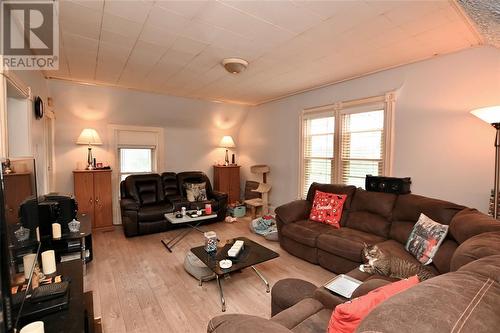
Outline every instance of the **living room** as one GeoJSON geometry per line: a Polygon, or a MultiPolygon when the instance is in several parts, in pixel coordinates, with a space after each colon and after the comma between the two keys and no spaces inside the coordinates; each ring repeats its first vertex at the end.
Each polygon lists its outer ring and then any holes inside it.
{"type": "MultiPolygon", "coordinates": [[[[81,238],[82,259],[89,250],[93,257],[81,267],[82,293],[91,297],[91,325],[105,332],[340,332],[357,331],[405,332],[411,327],[420,332],[476,331],[494,332],[500,320],[494,299],[500,290],[499,226],[492,217],[497,215],[499,166],[495,159],[495,126],[500,113],[500,35],[497,4],[491,1],[172,1],[64,0],[46,1],[53,16],[50,26],[57,67],[24,68],[14,53],[3,52],[0,86],[1,155],[9,159],[10,167],[2,160],[4,180],[31,171],[34,194],[40,198],[54,192],[76,198],[82,233],[88,223],[90,231],[81,238]],[[421,214],[447,227],[433,263],[422,265],[438,275],[389,299],[349,330],[340,330],[332,318],[352,302],[322,287],[341,274],[364,282],[356,294],[360,300],[376,287],[393,286],[380,281],[410,280],[391,277],[367,278],[361,270],[363,246],[390,242],[382,250],[408,261],[423,264],[405,245],[421,214]],[[206,281],[184,267],[189,258],[208,269],[194,249],[205,244],[207,231],[215,231],[218,249],[244,237],[243,253],[255,246],[261,256],[252,263],[234,260],[227,272],[217,265],[206,281]],[[336,226],[309,221],[316,191],[336,194],[343,198],[336,226]],[[370,191],[364,182],[369,175],[388,177],[412,189],[389,194],[370,191]],[[189,200],[189,185],[205,183],[203,201],[189,200]],[[447,311],[434,303],[428,310],[421,305],[437,297],[457,306],[447,311]],[[268,221],[276,228],[268,240],[253,231],[268,221]],[[385,312],[403,305],[416,316],[393,315],[390,320],[385,312]],[[460,298],[449,283],[454,280],[473,289],[460,298]],[[465,257],[478,259],[477,270],[460,280],[469,270],[465,257]],[[187,218],[184,209],[214,218],[208,221],[187,218]],[[447,324],[437,324],[438,317],[452,317],[447,324]],[[89,198],[85,188],[91,181],[94,193],[89,198]],[[352,229],[342,240],[329,238],[352,229]],[[257,198],[258,208],[243,201],[257,198]],[[424,315],[434,316],[425,323],[419,323],[424,315]]],[[[82,327],[67,327],[66,308],[37,319],[34,315],[2,327],[1,333],[41,320],[46,327],[24,332],[88,332],[82,327]]],[[[3,14],[27,9],[14,1],[2,3],[3,14]]],[[[15,37],[26,17],[18,16],[6,29],[15,37]]],[[[44,242],[41,234],[40,250],[51,251],[54,240],[44,242]]],[[[27,227],[17,221],[8,228],[27,227]]],[[[38,48],[30,48],[31,55],[40,55],[38,48]]]]}

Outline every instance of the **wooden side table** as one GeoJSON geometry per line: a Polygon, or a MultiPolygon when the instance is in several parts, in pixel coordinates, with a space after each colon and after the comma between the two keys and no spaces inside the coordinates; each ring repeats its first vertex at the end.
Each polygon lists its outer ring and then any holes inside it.
{"type": "Polygon", "coordinates": [[[220,166],[222,165],[214,165],[214,190],[217,191],[223,192],[228,194],[228,203],[233,203],[240,200],[240,166],[238,165],[220,166]]]}

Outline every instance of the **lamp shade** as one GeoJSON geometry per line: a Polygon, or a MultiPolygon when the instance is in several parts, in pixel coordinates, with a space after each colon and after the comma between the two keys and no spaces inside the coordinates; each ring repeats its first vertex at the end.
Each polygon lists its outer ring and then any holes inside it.
{"type": "Polygon", "coordinates": [[[500,105],[496,105],[498,106],[492,106],[476,109],[470,112],[474,115],[484,121],[488,123],[493,124],[500,123],[500,105]]]}
{"type": "Polygon", "coordinates": [[[90,128],[86,128],[82,130],[82,131],[76,142],[77,144],[92,145],[100,145],[103,143],[102,142],[96,130],[90,128]]]}
{"type": "Polygon", "coordinates": [[[231,136],[224,136],[221,140],[219,146],[225,148],[231,148],[235,147],[235,144],[231,136]]]}

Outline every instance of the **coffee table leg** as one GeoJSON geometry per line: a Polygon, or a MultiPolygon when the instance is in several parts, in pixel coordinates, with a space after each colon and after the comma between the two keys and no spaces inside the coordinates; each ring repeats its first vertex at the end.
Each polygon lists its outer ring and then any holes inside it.
{"type": "Polygon", "coordinates": [[[220,294],[221,301],[222,307],[222,312],[225,312],[226,310],[226,306],[225,299],[223,293],[221,278],[216,273],[216,278],[220,294]]]}
{"type": "Polygon", "coordinates": [[[163,239],[162,242],[169,252],[172,252],[173,247],[186,236],[193,230],[196,230],[203,234],[203,231],[197,227],[202,223],[198,221],[198,223],[194,225],[190,224],[187,225],[192,228],[187,230],[181,231],[178,233],[171,239],[167,242],[163,239]]]}
{"type": "Polygon", "coordinates": [[[251,267],[255,272],[261,279],[266,285],[266,292],[268,293],[270,292],[270,288],[269,284],[267,280],[262,274],[255,266],[251,266],[251,267]]]}

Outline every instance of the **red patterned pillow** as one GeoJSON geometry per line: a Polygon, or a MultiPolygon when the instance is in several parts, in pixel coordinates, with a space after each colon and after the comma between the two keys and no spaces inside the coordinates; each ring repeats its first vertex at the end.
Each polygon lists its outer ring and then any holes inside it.
{"type": "Polygon", "coordinates": [[[343,194],[339,194],[329,193],[323,192],[316,190],[314,199],[312,207],[309,218],[314,221],[320,222],[328,224],[340,229],[340,222],[344,203],[348,195],[343,194]]]}

